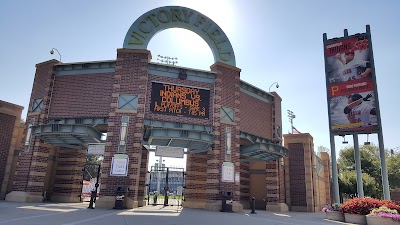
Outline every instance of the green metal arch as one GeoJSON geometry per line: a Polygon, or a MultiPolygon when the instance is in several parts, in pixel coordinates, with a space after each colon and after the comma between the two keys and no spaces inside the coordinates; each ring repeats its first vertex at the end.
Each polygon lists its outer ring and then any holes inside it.
{"type": "Polygon", "coordinates": [[[221,62],[236,67],[234,52],[231,44],[225,33],[223,31],[216,23],[206,16],[192,9],[178,6],[166,6],[151,10],[142,15],[131,25],[124,39],[123,48],[132,49],[147,49],[148,44],[154,35],[163,30],[171,28],[181,28],[189,30],[199,35],[209,46],[213,54],[215,62],[221,62]]]}

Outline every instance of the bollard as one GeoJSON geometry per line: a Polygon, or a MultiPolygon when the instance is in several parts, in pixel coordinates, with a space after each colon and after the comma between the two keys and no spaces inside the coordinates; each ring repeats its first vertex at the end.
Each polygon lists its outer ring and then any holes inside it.
{"type": "Polygon", "coordinates": [[[254,195],[251,199],[252,203],[251,201],[251,211],[252,209],[251,214],[257,214],[255,211],[255,200],[254,195]]]}
{"type": "Polygon", "coordinates": [[[97,192],[93,190],[91,191],[90,202],[88,208],[90,209],[94,209],[93,204],[95,200],[97,193],[97,192]]]}
{"type": "Polygon", "coordinates": [[[157,197],[158,193],[156,192],[154,192],[153,203],[153,205],[157,205],[157,197]]]}

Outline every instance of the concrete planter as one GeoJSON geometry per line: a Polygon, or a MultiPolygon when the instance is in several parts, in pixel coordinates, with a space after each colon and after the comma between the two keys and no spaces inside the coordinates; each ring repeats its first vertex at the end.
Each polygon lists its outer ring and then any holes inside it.
{"type": "Polygon", "coordinates": [[[365,225],[367,224],[366,217],[365,215],[354,214],[344,213],[345,221],[347,223],[351,223],[365,225]]]}
{"type": "Polygon", "coordinates": [[[390,218],[386,218],[373,216],[366,216],[367,224],[370,225],[400,225],[400,222],[394,221],[394,220],[390,218]]]}
{"type": "Polygon", "coordinates": [[[337,211],[327,211],[326,214],[326,218],[330,220],[338,221],[343,222],[345,221],[344,214],[337,211]]]}

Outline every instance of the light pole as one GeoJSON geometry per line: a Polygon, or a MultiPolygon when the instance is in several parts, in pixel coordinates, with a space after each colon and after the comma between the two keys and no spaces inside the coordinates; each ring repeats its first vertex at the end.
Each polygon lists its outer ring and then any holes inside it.
{"type": "Polygon", "coordinates": [[[295,117],[294,113],[292,112],[294,111],[288,110],[287,111],[289,120],[291,124],[291,132],[293,135],[293,120],[295,117]]]}
{"type": "Polygon", "coordinates": [[[61,55],[59,51],[57,50],[59,49],[53,48],[52,48],[50,52],[50,54],[54,54],[54,50],[56,50],[59,55],[60,59],[59,61],[61,62],[61,55]]]}
{"type": "Polygon", "coordinates": [[[178,64],[178,60],[177,62],[178,58],[177,57],[173,57],[165,56],[157,55],[157,61],[160,61],[162,63],[176,65],[174,64],[178,64]]]}
{"type": "Polygon", "coordinates": [[[278,82],[274,82],[274,84],[273,82],[269,88],[269,92],[272,92],[270,90],[273,85],[276,84],[276,88],[279,88],[279,86],[278,82]]]}

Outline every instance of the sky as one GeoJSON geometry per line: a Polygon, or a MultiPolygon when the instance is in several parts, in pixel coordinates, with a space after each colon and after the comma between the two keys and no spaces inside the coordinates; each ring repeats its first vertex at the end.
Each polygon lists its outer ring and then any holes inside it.
{"type": "MultiPolygon", "coordinates": [[[[117,49],[121,48],[126,34],[131,25],[143,14],[155,8],[174,5],[191,8],[207,16],[219,25],[231,42],[235,55],[237,67],[241,69],[240,79],[266,91],[276,91],[282,98],[282,111],[283,131],[285,135],[291,128],[286,110],[292,110],[296,117],[293,121],[295,127],[302,133],[310,133],[313,137],[315,147],[320,146],[330,147],[323,47],[323,33],[327,33],[328,39],[343,36],[343,30],[348,29],[349,35],[365,32],[367,23],[371,26],[373,49],[385,148],[391,149],[400,146],[398,139],[399,122],[398,117],[400,94],[396,91],[400,80],[398,73],[398,63],[394,54],[400,50],[400,25],[400,1],[392,0],[375,1],[369,0],[339,0],[335,1],[305,0],[282,0],[278,1],[266,0],[191,0],[107,1],[103,0],[69,1],[44,0],[28,1],[15,0],[11,1],[0,0],[0,61],[1,65],[0,100],[5,101],[25,107],[22,118],[26,117],[35,71],[35,64],[55,58],[65,63],[90,61],[115,60],[117,49]],[[51,48],[56,48],[60,54],[50,54],[51,48]],[[280,88],[271,85],[278,81],[280,88]]],[[[210,48],[200,37],[191,31],[176,28],[163,31],[155,35],[151,40],[148,47],[152,54],[152,61],[157,62],[157,55],[178,57],[178,66],[209,70],[214,61],[210,48]]],[[[343,137],[335,137],[336,150],[353,144],[353,137],[347,135],[346,140],[349,144],[342,144],[343,137]]],[[[368,136],[370,142],[377,145],[377,134],[368,136]]],[[[367,135],[358,135],[361,146],[367,139],[367,135]]]]}

